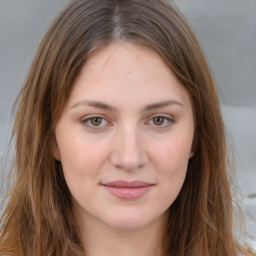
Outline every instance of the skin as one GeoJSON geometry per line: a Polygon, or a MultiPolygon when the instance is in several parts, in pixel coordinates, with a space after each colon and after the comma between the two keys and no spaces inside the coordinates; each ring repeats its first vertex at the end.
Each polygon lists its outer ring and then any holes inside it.
{"type": "Polygon", "coordinates": [[[161,255],[161,239],[163,227],[169,206],[173,203],[180,191],[186,175],[188,162],[193,155],[192,148],[195,126],[191,101],[188,94],[162,59],[156,52],[145,46],[122,42],[109,45],[97,51],[89,57],[79,76],[61,117],[56,126],[56,135],[57,147],[55,151],[55,158],[61,161],[65,178],[71,193],[73,210],[81,235],[86,250],[90,256],[98,255],[102,256],[109,255],[128,256],[141,255],[161,255]],[[138,180],[152,184],[148,192],[135,199],[121,199],[111,193],[102,185],[117,180],[133,181],[138,180]]]}

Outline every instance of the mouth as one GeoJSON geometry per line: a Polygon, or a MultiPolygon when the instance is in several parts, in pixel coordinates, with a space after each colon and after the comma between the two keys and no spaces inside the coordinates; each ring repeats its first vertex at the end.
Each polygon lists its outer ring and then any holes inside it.
{"type": "Polygon", "coordinates": [[[141,197],[146,193],[152,188],[154,184],[136,180],[137,181],[127,181],[117,180],[119,181],[115,181],[107,183],[101,184],[106,190],[116,197],[121,199],[128,200],[136,199],[141,197]]]}

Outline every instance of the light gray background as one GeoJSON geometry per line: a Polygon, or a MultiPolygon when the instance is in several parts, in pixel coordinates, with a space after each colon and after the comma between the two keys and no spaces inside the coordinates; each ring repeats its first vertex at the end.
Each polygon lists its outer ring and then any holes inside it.
{"type": "MultiPolygon", "coordinates": [[[[245,196],[256,194],[256,49],[256,0],[175,0],[177,4],[188,19],[198,37],[207,56],[210,65],[220,89],[219,93],[224,117],[228,132],[232,136],[236,149],[236,157],[238,173],[238,181],[245,196]]],[[[0,158],[3,157],[10,135],[12,119],[11,114],[11,109],[15,99],[24,81],[37,46],[48,26],[55,16],[69,1],[65,0],[0,0],[0,158]]],[[[256,198],[247,200],[250,209],[256,213],[256,198]]]]}

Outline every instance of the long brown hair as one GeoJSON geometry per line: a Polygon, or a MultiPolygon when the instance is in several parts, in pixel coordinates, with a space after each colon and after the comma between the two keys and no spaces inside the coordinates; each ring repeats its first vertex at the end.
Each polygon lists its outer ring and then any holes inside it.
{"type": "Polygon", "coordinates": [[[233,223],[233,202],[228,177],[228,166],[225,132],[214,82],[198,42],[181,13],[165,1],[157,0],[76,0],[71,3],[55,20],[40,44],[26,81],[19,95],[13,133],[15,140],[15,156],[13,170],[13,184],[6,199],[7,203],[1,216],[0,255],[39,256],[47,255],[64,256],[85,255],[86,248],[82,247],[71,209],[70,193],[65,182],[59,162],[54,159],[53,150],[55,143],[55,126],[71,93],[75,81],[88,56],[93,52],[115,41],[126,41],[143,44],[153,49],[160,54],[189,93],[194,109],[196,124],[195,156],[190,160],[186,178],[180,194],[169,209],[169,217],[163,242],[164,255],[199,256],[222,256],[249,255],[243,248],[234,236],[233,223]]]}

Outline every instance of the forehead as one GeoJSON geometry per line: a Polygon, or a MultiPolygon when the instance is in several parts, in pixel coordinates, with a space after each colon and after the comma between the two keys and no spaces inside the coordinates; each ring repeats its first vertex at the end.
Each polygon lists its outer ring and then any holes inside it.
{"type": "Polygon", "coordinates": [[[86,63],[83,68],[82,73],[88,76],[93,72],[94,75],[98,75],[102,77],[111,73],[117,74],[117,70],[118,71],[122,72],[124,78],[127,75],[142,74],[145,72],[151,71],[148,76],[159,74],[167,76],[171,79],[174,77],[170,69],[159,54],[157,52],[146,46],[138,43],[121,42],[117,42],[106,46],[96,51],[88,57],[86,63]],[[152,73],[153,68],[154,72],[152,73]]]}
{"type": "Polygon", "coordinates": [[[128,98],[132,104],[133,100],[135,104],[146,104],[150,101],[163,100],[173,97],[177,100],[189,103],[188,94],[182,85],[159,54],[150,48],[143,45],[131,43],[115,43],[104,47],[90,55],[85,64],[74,86],[69,102],[69,104],[74,104],[74,102],[84,97],[114,102],[118,103],[118,99],[120,99],[119,103],[128,98]]]}

